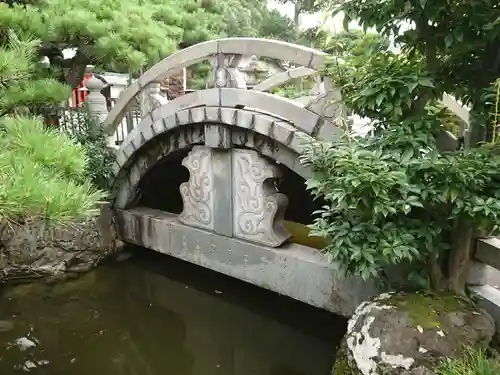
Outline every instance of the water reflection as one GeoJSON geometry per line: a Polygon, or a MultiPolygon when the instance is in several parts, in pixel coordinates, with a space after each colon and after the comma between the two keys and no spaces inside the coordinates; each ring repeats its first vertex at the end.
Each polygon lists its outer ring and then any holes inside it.
{"type": "Polygon", "coordinates": [[[221,275],[157,254],[140,249],[140,253],[126,262],[107,265],[72,282],[56,285],[24,285],[4,290],[0,300],[0,320],[8,321],[5,331],[0,330],[0,374],[30,373],[52,375],[286,375],[328,375],[331,368],[335,347],[344,329],[344,322],[327,313],[221,275]]]}

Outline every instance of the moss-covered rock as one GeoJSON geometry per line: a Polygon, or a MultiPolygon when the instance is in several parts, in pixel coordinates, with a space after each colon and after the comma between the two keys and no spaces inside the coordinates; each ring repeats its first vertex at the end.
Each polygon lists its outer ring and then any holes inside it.
{"type": "Polygon", "coordinates": [[[386,293],[360,305],[349,322],[347,333],[337,355],[337,361],[333,370],[333,375],[434,375],[433,370],[444,357],[460,357],[467,347],[487,346],[492,339],[495,329],[493,321],[489,315],[478,311],[466,300],[456,296],[445,294],[419,293],[415,294],[395,293],[390,294],[386,293]]]}
{"type": "Polygon", "coordinates": [[[356,368],[352,369],[348,359],[347,352],[347,347],[345,339],[339,347],[336,354],[336,359],[332,370],[331,375],[358,375],[359,371],[356,368]]]}

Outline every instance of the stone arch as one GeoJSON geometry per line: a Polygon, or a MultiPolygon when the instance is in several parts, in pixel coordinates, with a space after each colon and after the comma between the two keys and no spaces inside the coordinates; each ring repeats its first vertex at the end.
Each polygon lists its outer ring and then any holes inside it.
{"type": "Polygon", "coordinates": [[[266,156],[287,167],[306,180],[310,175],[310,171],[300,163],[298,158],[300,153],[300,144],[305,140],[310,139],[308,135],[300,131],[287,122],[268,115],[246,109],[218,107],[195,107],[178,111],[167,117],[153,122],[151,117],[146,117],[137,128],[142,130],[130,134],[126,144],[118,150],[117,158],[112,170],[115,176],[113,185],[116,208],[124,208],[130,201],[142,176],[157,162],[168,154],[177,150],[195,145],[206,144],[210,142],[210,132],[214,130],[219,134],[229,130],[231,145],[258,149],[260,154],[266,156]],[[172,134],[172,139],[165,144],[160,142],[156,145],[152,142],[166,133],[172,134]],[[265,137],[272,141],[272,146],[254,137],[254,133],[265,137]],[[189,130],[187,126],[195,124],[202,124],[195,130],[189,130]]]}
{"type": "Polygon", "coordinates": [[[223,54],[228,55],[255,55],[287,61],[296,65],[317,69],[324,64],[327,54],[321,51],[294,44],[273,40],[254,38],[227,38],[201,43],[184,49],[173,54],[156,64],[145,72],[137,81],[133,83],[123,92],[104,123],[109,132],[113,131],[117,124],[121,121],[137,94],[151,83],[163,80],[176,71],[211,57],[223,54]]]}
{"type": "MultiPolygon", "coordinates": [[[[287,121],[299,130],[316,138],[329,140],[340,136],[341,132],[333,123],[327,120],[319,114],[302,107],[289,100],[271,94],[231,88],[215,88],[193,92],[179,97],[165,104],[149,113],[149,119],[145,118],[127,137],[121,147],[126,147],[138,134],[147,132],[152,123],[163,121],[179,111],[191,108],[233,108],[240,108],[245,107],[250,108],[256,113],[264,113],[274,117],[278,120],[287,121]]],[[[202,111],[192,112],[199,117],[193,117],[195,122],[204,120],[202,111]]]]}

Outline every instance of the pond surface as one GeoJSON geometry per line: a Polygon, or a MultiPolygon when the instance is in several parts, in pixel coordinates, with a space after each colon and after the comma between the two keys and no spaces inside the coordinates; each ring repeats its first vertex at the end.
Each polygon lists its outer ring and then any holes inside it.
{"type": "Polygon", "coordinates": [[[134,249],[134,255],[126,261],[107,264],[75,280],[61,284],[35,284],[4,287],[0,295],[0,325],[0,374],[5,375],[21,373],[52,375],[293,375],[329,375],[334,358],[335,347],[345,329],[345,321],[331,314],[225,276],[143,249],[134,249]]]}

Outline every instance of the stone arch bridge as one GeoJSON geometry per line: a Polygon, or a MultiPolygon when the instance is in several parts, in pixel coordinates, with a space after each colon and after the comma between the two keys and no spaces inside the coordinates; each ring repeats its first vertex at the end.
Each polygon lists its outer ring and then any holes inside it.
{"type": "MultiPolygon", "coordinates": [[[[113,202],[119,234],[124,242],[136,244],[209,268],[342,315],[350,316],[357,305],[376,293],[375,285],[351,278],[347,279],[337,264],[331,263],[319,250],[292,242],[283,219],[291,215],[293,221],[308,221],[314,205],[303,184],[311,172],[298,161],[301,140],[312,138],[329,140],[339,136],[342,130],[337,126],[345,110],[336,100],[341,99],[337,91],[331,89],[331,82],[319,79],[310,96],[294,101],[267,93],[270,89],[294,78],[312,74],[324,64],[326,55],[320,51],[278,41],[247,38],[229,38],[206,42],[182,50],[166,58],[148,70],[122,94],[110,112],[100,111],[100,117],[111,134],[136,101],[141,101],[142,120],[128,135],[117,151],[117,159],[114,165],[113,202]],[[159,94],[159,83],[172,73],[204,60],[211,60],[213,70],[207,89],[190,93],[169,101],[159,94]],[[294,65],[294,69],[268,77],[250,90],[237,66],[242,57],[253,55],[285,61],[294,65]]],[[[90,93],[89,104],[97,109],[100,99],[90,93]]]]}

